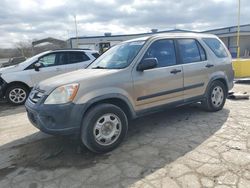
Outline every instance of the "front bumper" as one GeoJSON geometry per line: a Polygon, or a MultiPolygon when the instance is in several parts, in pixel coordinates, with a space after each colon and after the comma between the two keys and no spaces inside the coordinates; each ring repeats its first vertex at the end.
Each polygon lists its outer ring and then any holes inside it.
{"type": "Polygon", "coordinates": [[[0,98],[2,98],[6,95],[5,94],[7,88],[7,84],[0,76],[0,98]]]}
{"type": "Polygon", "coordinates": [[[54,135],[66,135],[79,134],[82,121],[82,119],[84,111],[84,105],[80,105],[72,103],[56,105],[47,105],[35,103],[32,102],[28,99],[25,104],[26,109],[27,113],[29,119],[32,124],[43,132],[54,135]]]}

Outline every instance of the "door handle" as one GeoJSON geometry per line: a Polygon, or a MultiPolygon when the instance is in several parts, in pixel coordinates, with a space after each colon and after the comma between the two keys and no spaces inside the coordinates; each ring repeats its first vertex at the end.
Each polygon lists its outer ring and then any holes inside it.
{"type": "Polygon", "coordinates": [[[209,68],[214,67],[214,65],[212,64],[208,64],[204,67],[209,68]]]}
{"type": "Polygon", "coordinates": [[[61,71],[61,69],[60,68],[56,68],[56,71],[61,71]]]}
{"type": "Polygon", "coordinates": [[[176,74],[182,71],[178,69],[175,69],[169,72],[172,74],[176,74]]]}

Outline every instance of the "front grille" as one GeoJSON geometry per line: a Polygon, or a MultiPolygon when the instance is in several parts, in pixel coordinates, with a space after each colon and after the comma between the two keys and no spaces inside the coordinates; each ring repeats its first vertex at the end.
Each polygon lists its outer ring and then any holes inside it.
{"type": "Polygon", "coordinates": [[[44,91],[39,90],[37,89],[33,89],[30,94],[29,96],[29,100],[34,103],[36,103],[40,101],[43,97],[44,95],[44,91]]]}

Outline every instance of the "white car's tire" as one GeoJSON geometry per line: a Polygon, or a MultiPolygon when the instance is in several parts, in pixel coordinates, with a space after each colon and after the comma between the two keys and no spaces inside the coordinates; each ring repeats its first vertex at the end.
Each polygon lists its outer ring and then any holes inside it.
{"type": "Polygon", "coordinates": [[[25,86],[21,84],[14,84],[12,85],[7,88],[5,96],[7,100],[10,104],[16,105],[20,105],[24,104],[26,100],[28,97],[29,93],[29,89],[25,86]]]}

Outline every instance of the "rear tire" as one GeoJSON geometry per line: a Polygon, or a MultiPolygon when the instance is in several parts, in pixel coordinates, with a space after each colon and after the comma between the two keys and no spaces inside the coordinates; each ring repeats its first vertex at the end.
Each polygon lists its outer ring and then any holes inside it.
{"type": "Polygon", "coordinates": [[[118,147],[125,137],[127,133],[128,127],[128,120],[126,114],[117,106],[110,104],[102,104],[95,106],[88,111],[83,120],[81,132],[81,139],[83,143],[87,148],[96,153],[105,153],[111,151],[117,147],[118,147]]]}
{"type": "Polygon", "coordinates": [[[206,99],[203,102],[202,100],[202,105],[205,110],[211,112],[215,112],[221,110],[224,106],[226,99],[228,90],[227,92],[227,90],[225,84],[220,81],[216,80],[217,81],[212,82],[208,90],[206,99]]]}
{"type": "Polygon", "coordinates": [[[9,86],[6,91],[6,95],[5,96],[8,102],[13,105],[21,105],[25,103],[26,99],[27,99],[29,94],[29,90],[26,86],[19,84],[15,84],[10,86],[9,86]]]}

